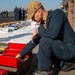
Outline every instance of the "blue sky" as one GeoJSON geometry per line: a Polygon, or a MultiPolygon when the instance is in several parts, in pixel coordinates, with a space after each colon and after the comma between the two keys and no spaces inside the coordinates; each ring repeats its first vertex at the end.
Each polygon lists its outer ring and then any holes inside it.
{"type": "MultiPolygon", "coordinates": [[[[27,4],[31,1],[33,0],[0,0],[0,12],[6,10],[7,9],[9,11],[13,11],[16,5],[18,7],[23,6],[21,7],[26,8],[27,4]]],[[[52,8],[53,10],[57,8],[61,8],[60,7],[62,0],[37,0],[41,2],[46,10],[48,10],[52,8]]]]}

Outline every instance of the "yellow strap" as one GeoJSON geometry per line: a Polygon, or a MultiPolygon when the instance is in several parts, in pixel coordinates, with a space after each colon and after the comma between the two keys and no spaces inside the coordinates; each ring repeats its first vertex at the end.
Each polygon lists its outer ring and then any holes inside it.
{"type": "Polygon", "coordinates": [[[5,48],[0,48],[0,50],[5,50],[5,48]]]}

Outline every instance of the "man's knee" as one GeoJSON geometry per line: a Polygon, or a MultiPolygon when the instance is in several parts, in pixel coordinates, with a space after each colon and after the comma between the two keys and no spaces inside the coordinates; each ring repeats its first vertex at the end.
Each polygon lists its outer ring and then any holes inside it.
{"type": "Polygon", "coordinates": [[[46,37],[42,37],[40,40],[40,43],[39,44],[44,46],[48,45],[46,46],[50,46],[50,44],[52,40],[50,38],[46,37]]]}
{"type": "Polygon", "coordinates": [[[46,37],[42,37],[40,40],[40,43],[45,44],[46,41],[47,43],[47,38],[46,37]]]}
{"type": "Polygon", "coordinates": [[[40,42],[45,42],[52,41],[52,39],[47,37],[42,37],[40,40],[40,42]]]}

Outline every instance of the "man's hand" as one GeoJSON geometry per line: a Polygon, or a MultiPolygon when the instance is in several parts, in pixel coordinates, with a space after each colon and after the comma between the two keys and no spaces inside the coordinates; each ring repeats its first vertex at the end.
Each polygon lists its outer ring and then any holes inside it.
{"type": "Polygon", "coordinates": [[[19,54],[15,57],[18,59],[20,59],[21,55],[19,54]]]}
{"type": "Polygon", "coordinates": [[[33,39],[38,33],[38,29],[34,31],[31,38],[32,43],[33,43],[33,39]]]}

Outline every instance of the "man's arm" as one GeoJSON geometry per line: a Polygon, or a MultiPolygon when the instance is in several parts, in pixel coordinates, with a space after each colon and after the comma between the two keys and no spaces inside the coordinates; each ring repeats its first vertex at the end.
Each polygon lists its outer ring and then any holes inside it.
{"type": "Polygon", "coordinates": [[[39,30],[38,28],[38,33],[40,37],[48,37],[54,39],[57,37],[61,28],[64,23],[64,16],[65,16],[63,11],[59,9],[55,10],[52,14],[52,16],[50,20],[49,25],[46,26],[48,26],[47,29],[44,29],[43,25],[40,25],[39,30]]]}
{"type": "Polygon", "coordinates": [[[40,43],[39,42],[40,38],[36,38],[38,37],[36,35],[33,40],[33,42],[31,41],[28,43],[27,44],[16,57],[17,58],[19,58],[23,56],[31,50],[36,46],[40,43]]]}

